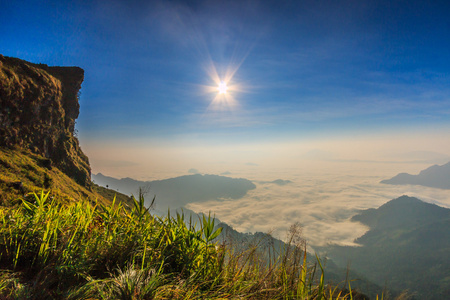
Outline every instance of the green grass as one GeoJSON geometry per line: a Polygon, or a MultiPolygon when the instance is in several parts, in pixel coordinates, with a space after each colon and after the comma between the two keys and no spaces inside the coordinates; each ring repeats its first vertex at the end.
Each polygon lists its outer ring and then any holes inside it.
{"type": "Polygon", "coordinates": [[[214,218],[203,216],[200,220],[186,219],[183,214],[161,218],[152,216],[144,205],[144,199],[142,195],[128,208],[121,202],[106,206],[99,202],[93,205],[87,200],[67,202],[52,198],[49,192],[33,193],[22,199],[18,205],[0,207],[0,299],[352,299],[351,293],[346,294],[334,287],[327,286],[324,281],[322,266],[319,259],[317,265],[307,266],[305,249],[291,242],[278,256],[272,255],[269,262],[256,246],[237,253],[232,247],[214,242],[222,229],[215,229],[214,218]]]}
{"type": "Polygon", "coordinates": [[[0,149],[0,204],[6,205],[17,203],[19,198],[23,197],[27,193],[34,192],[38,193],[43,189],[50,191],[50,195],[64,201],[77,201],[80,199],[95,199],[104,204],[111,203],[111,199],[117,196],[117,202],[122,202],[132,204],[130,197],[114,191],[93,184],[87,187],[80,185],[56,167],[46,167],[45,163],[49,160],[38,154],[33,153],[29,150],[17,148],[18,149],[10,149],[2,147],[0,149]]]}

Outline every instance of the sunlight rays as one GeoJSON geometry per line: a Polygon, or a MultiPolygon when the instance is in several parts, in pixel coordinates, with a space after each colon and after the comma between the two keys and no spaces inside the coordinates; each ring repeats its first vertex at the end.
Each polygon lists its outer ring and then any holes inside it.
{"type": "Polygon", "coordinates": [[[214,98],[211,101],[206,110],[206,112],[211,111],[233,111],[237,110],[240,106],[234,95],[239,92],[243,90],[242,86],[234,82],[233,78],[239,68],[241,63],[237,66],[231,66],[231,64],[226,68],[225,72],[225,76],[220,76],[216,66],[212,61],[212,59],[209,59],[208,67],[204,69],[211,80],[212,84],[207,86],[203,86],[204,92],[208,94],[215,94],[214,98]]]}
{"type": "Polygon", "coordinates": [[[176,38],[183,42],[183,46],[189,46],[193,49],[201,68],[205,73],[205,80],[201,84],[196,84],[203,99],[207,102],[206,107],[201,107],[201,120],[209,120],[214,124],[221,124],[228,123],[233,126],[240,122],[236,118],[241,109],[240,98],[238,102],[239,93],[246,91],[248,88],[236,75],[256,45],[256,41],[261,34],[259,27],[255,33],[255,28],[248,28],[232,22],[225,22],[227,19],[225,15],[223,20],[211,19],[207,16],[191,10],[178,8],[174,10],[177,21],[176,25],[178,30],[173,30],[172,23],[168,29],[176,38]],[[239,33],[240,39],[233,38],[239,33]]]}

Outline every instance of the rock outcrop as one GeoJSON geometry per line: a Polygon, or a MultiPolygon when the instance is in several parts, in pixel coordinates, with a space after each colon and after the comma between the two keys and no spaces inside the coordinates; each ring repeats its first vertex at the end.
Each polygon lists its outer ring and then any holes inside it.
{"type": "Polygon", "coordinates": [[[50,67],[44,64],[34,64],[16,58],[0,56],[0,146],[12,148],[28,148],[33,152],[48,158],[48,167],[55,166],[72,178],[81,185],[86,187],[90,186],[90,181],[91,172],[87,156],[81,150],[78,140],[74,134],[75,128],[75,122],[79,114],[78,96],[84,77],[84,70],[78,67],[50,67]]]}

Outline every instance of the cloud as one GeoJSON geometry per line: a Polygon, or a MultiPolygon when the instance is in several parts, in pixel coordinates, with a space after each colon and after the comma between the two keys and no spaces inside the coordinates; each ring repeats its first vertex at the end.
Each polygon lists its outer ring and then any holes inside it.
{"type": "MultiPolygon", "coordinates": [[[[417,197],[422,200],[450,207],[449,191],[411,186],[385,186],[378,182],[394,169],[403,170],[407,164],[402,165],[378,164],[361,162],[352,164],[334,162],[325,167],[314,170],[290,170],[291,184],[282,186],[276,185],[268,185],[254,179],[257,189],[250,191],[243,199],[224,201],[210,201],[203,203],[191,203],[187,207],[195,211],[213,211],[218,218],[242,232],[273,232],[276,237],[283,238],[290,225],[299,222],[303,228],[303,234],[309,245],[324,245],[328,243],[337,243],[347,245],[353,245],[354,239],[362,235],[367,231],[367,227],[358,223],[351,222],[350,218],[360,210],[377,207],[404,194],[417,197]]],[[[265,174],[260,174],[265,178],[276,170],[272,170],[265,174]]]]}
{"type": "Polygon", "coordinates": [[[326,151],[318,149],[313,149],[302,155],[302,157],[306,159],[319,160],[330,160],[334,158],[335,156],[335,154],[329,151],[326,151]]]}
{"type": "Polygon", "coordinates": [[[197,169],[193,168],[192,168],[188,170],[188,173],[193,174],[199,174],[200,173],[197,169]]]}
{"type": "Polygon", "coordinates": [[[450,157],[449,155],[431,151],[410,151],[406,152],[401,152],[393,154],[385,155],[385,157],[392,160],[403,161],[407,161],[421,163],[438,164],[442,164],[446,163],[450,161],[450,157]]]}
{"type": "Polygon", "coordinates": [[[124,160],[116,160],[100,159],[96,159],[94,164],[100,166],[106,165],[107,166],[111,168],[120,168],[137,166],[139,165],[138,163],[124,160]]]}

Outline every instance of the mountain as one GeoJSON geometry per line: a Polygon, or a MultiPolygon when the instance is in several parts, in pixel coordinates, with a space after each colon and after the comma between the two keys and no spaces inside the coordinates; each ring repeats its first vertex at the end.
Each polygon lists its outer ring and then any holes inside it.
{"type": "Polygon", "coordinates": [[[84,70],[77,67],[49,67],[43,64],[34,64],[15,58],[0,56],[0,146],[11,148],[16,146],[27,149],[48,159],[48,163],[57,167],[69,176],[73,178],[81,185],[88,185],[90,181],[90,170],[88,158],[81,150],[77,139],[74,135],[75,121],[79,113],[78,93],[84,78],[84,70]]]}
{"type": "MultiPolygon", "coordinates": [[[[114,196],[113,192],[92,184],[91,179],[91,170],[88,158],[81,149],[75,133],[75,122],[79,114],[79,107],[78,96],[84,77],[84,70],[78,67],[51,67],[44,64],[34,64],[17,58],[7,57],[0,54],[0,202],[15,201],[27,193],[43,189],[50,190],[57,195],[74,199],[84,198],[97,199],[108,204],[114,196]]],[[[117,197],[124,201],[130,201],[128,196],[118,194],[117,197]]]]}
{"type": "Polygon", "coordinates": [[[397,175],[390,179],[381,181],[381,183],[397,185],[404,185],[408,184],[413,185],[419,185],[436,188],[446,189],[450,189],[450,162],[440,166],[438,165],[434,165],[426,169],[421,171],[418,175],[413,175],[405,173],[401,173],[397,175]]]}
{"type": "Polygon", "coordinates": [[[160,210],[169,208],[173,209],[184,206],[192,202],[199,202],[211,200],[230,199],[239,199],[246,195],[248,191],[257,188],[250,180],[240,178],[239,179],[216,175],[200,175],[202,174],[187,175],[169,179],[152,181],[140,181],[129,178],[118,179],[106,176],[100,173],[92,175],[94,182],[100,185],[130,195],[138,193],[139,188],[149,189],[148,194],[151,197],[156,196],[156,208],[160,210]]]}
{"type": "Polygon", "coordinates": [[[275,184],[280,186],[284,186],[292,183],[293,182],[289,180],[277,179],[276,180],[270,181],[259,181],[260,184],[275,184]]]}
{"type": "Polygon", "coordinates": [[[369,231],[355,241],[360,247],[339,246],[331,245],[323,249],[332,260],[342,267],[350,262],[353,270],[365,276],[370,280],[382,286],[386,284],[398,290],[406,290],[415,295],[416,299],[447,299],[450,294],[450,235],[450,209],[423,202],[417,198],[402,196],[387,203],[376,209],[365,210],[352,218],[353,221],[362,223],[370,227],[369,231]]]}

